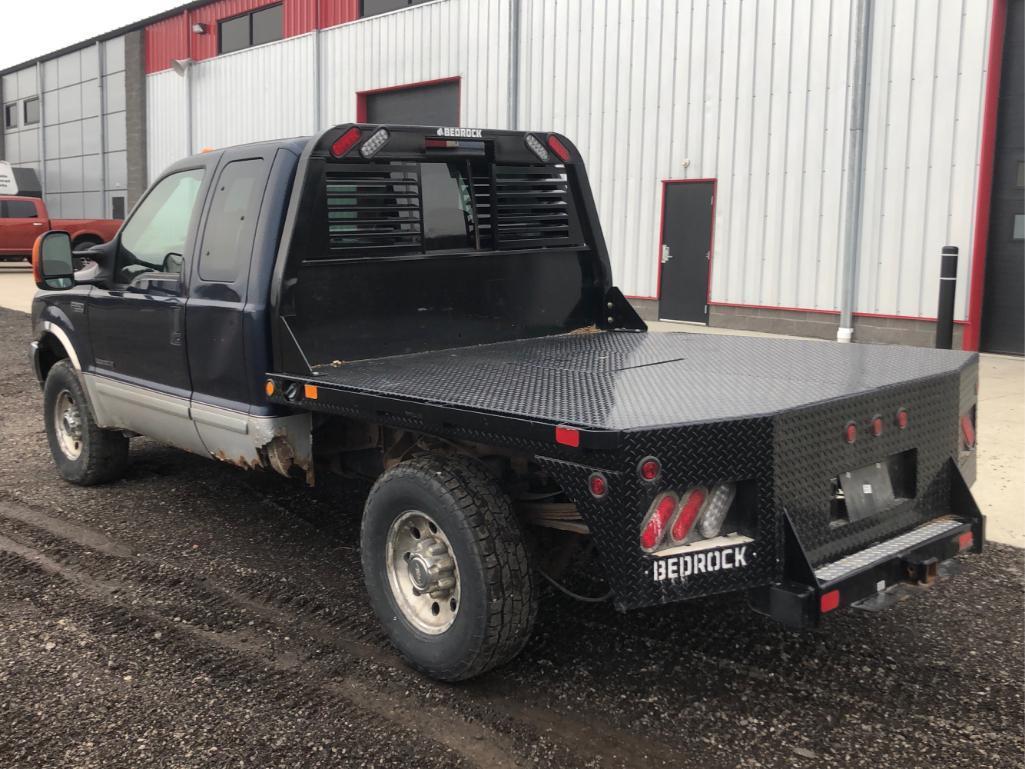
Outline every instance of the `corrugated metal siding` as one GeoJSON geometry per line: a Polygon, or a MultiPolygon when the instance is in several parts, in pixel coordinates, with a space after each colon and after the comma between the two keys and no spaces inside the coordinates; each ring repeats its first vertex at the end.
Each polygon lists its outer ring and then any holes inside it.
{"type": "Polygon", "coordinates": [[[857,310],[909,316],[935,317],[941,248],[947,244],[960,246],[957,318],[966,319],[981,131],[982,102],[991,0],[892,0],[876,3],[869,114],[866,135],[865,212],[857,310]]]}
{"type": "Polygon", "coordinates": [[[186,155],[185,94],[185,83],[183,78],[170,70],[147,76],[146,87],[147,109],[147,169],[149,182],[153,182],[168,165],[186,155]]]}
{"type": "Polygon", "coordinates": [[[193,66],[193,138],[195,148],[228,146],[233,144],[311,134],[313,130],[313,51],[312,36],[308,35],[222,56],[193,66]]]}
{"type": "Polygon", "coordinates": [[[199,61],[217,56],[218,44],[218,21],[233,17],[261,7],[279,2],[283,5],[283,38],[289,38],[305,34],[319,27],[329,27],[356,19],[359,15],[359,0],[219,0],[201,7],[184,11],[180,15],[149,25],[146,29],[146,72],[153,73],[169,68],[171,60],[189,57],[199,61]],[[208,30],[202,34],[192,33],[192,25],[196,23],[206,24],[208,30]]]}
{"type": "MultiPolygon", "coordinates": [[[[846,174],[846,108],[852,14],[851,0],[522,0],[519,126],[562,131],[575,141],[587,161],[619,285],[631,296],[656,296],[662,179],[717,178],[711,300],[728,303],[829,310],[838,308],[846,174]]],[[[964,317],[977,170],[989,0],[876,0],[867,137],[867,167],[858,311],[919,316],[934,314],[939,247],[947,242],[961,246],[960,317],[964,317]]],[[[335,27],[320,33],[321,127],[356,119],[356,92],[460,75],[462,123],[476,127],[507,126],[509,0],[444,0],[335,27]]],[[[296,39],[199,63],[194,72],[195,146],[224,144],[312,130],[312,63],[310,38],[296,39]]],[[[157,90],[150,97],[150,115],[167,114],[157,90]]],[[[339,14],[357,10],[355,0],[335,0],[339,14]]],[[[321,26],[336,20],[322,9],[321,26]]]]}
{"type": "Polygon", "coordinates": [[[356,92],[461,75],[461,121],[464,125],[498,127],[506,126],[508,75],[508,0],[449,0],[364,19],[323,32],[321,39],[323,125],[356,120],[356,92]]]}

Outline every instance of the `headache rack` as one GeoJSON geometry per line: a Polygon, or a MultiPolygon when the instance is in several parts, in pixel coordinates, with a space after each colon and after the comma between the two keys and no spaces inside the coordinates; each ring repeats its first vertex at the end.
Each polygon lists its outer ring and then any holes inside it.
{"type": "Polygon", "coordinates": [[[325,167],[323,195],[326,201],[327,255],[331,257],[418,254],[460,248],[478,251],[580,247],[584,244],[579,219],[573,205],[564,168],[557,166],[523,165],[497,165],[484,160],[444,159],[419,161],[384,160],[361,163],[329,162],[325,167]],[[461,199],[459,232],[453,232],[452,211],[447,211],[448,240],[432,236],[443,226],[432,220],[431,197],[436,191],[424,188],[439,176],[439,167],[458,185],[461,199]],[[431,179],[425,184],[424,167],[430,164],[431,179]]]}

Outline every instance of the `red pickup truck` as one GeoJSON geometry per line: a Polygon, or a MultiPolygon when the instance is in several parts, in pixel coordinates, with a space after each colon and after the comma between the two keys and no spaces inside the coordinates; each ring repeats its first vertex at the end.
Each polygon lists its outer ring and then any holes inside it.
{"type": "Polygon", "coordinates": [[[0,196],[0,260],[13,260],[30,259],[33,244],[40,234],[49,230],[66,230],[71,236],[73,250],[80,251],[111,240],[121,225],[121,220],[95,219],[50,219],[44,201],[40,198],[16,196],[0,196]]]}

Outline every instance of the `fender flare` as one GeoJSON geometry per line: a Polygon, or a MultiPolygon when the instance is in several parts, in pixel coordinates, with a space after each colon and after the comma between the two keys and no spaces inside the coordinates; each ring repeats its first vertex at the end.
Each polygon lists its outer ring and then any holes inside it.
{"type": "Polygon", "coordinates": [[[51,335],[61,344],[68,358],[78,373],[82,371],[81,364],[76,351],[67,333],[62,327],[51,321],[42,321],[42,331],[37,342],[36,350],[35,354],[38,355],[38,344],[47,334],[51,335]]]}

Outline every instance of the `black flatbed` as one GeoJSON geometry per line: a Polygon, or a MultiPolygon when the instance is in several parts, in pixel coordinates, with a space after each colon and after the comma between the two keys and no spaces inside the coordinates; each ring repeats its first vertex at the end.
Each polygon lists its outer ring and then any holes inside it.
{"type": "Polygon", "coordinates": [[[933,349],[690,333],[604,332],[585,332],[315,366],[311,381],[340,398],[369,396],[551,424],[564,424],[597,431],[628,431],[761,416],[918,381],[959,370],[975,356],[933,349]]]}

